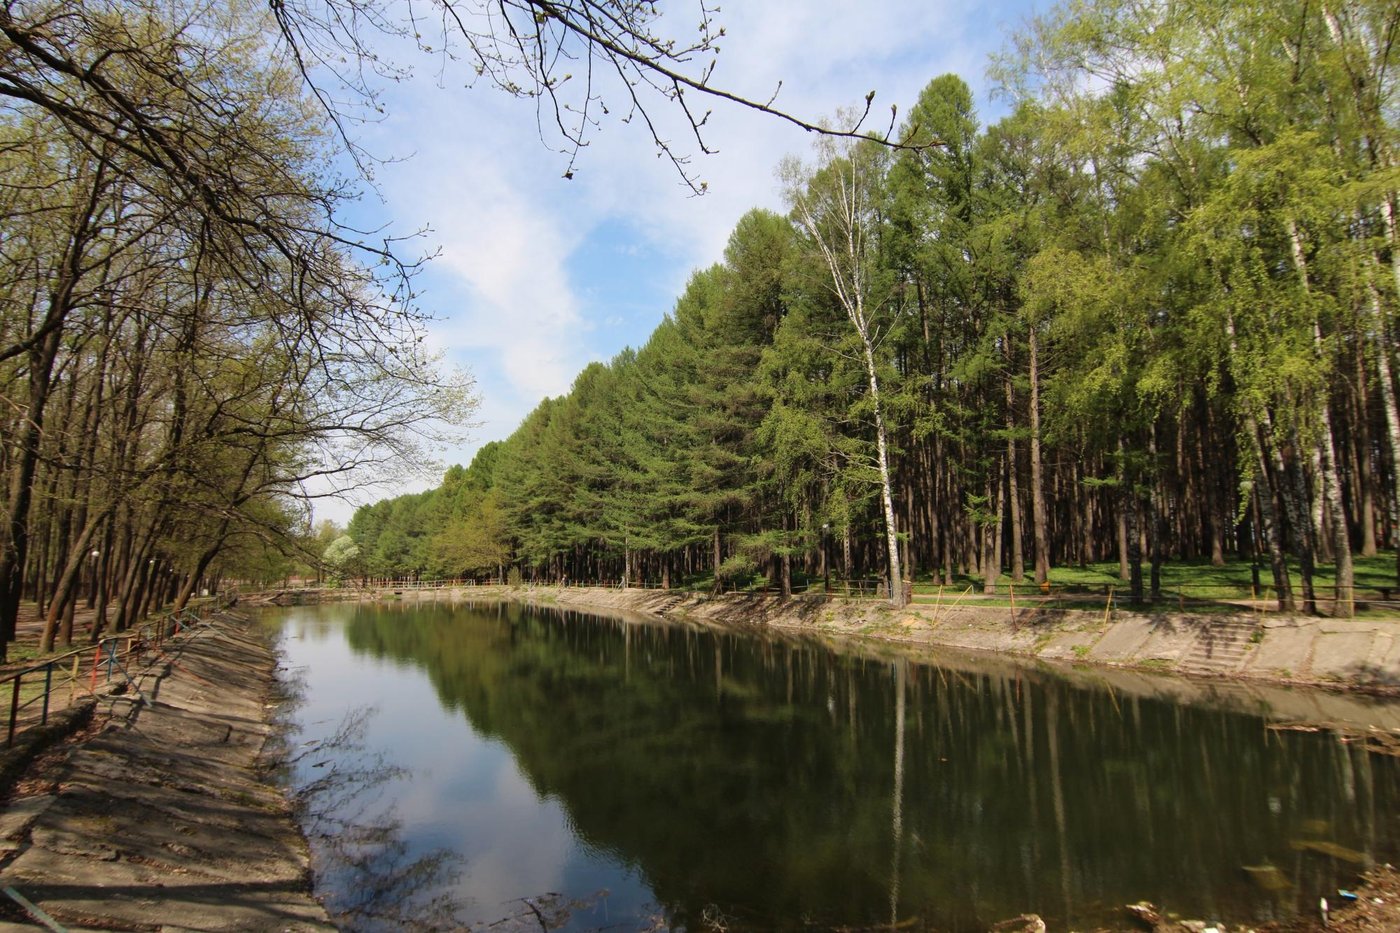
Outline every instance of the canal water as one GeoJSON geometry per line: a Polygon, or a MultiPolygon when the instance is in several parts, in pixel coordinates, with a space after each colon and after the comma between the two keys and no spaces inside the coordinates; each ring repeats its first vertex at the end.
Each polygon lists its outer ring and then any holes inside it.
{"type": "Polygon", "coordinates": [[[1032,911],[1057,929],[1126,925],[1122,906],[1144,899],[1188,919],[1255,922],[1313,911],[1371,862],[1396,860],[1400,810],[1400,760],[1367,752],[1327,732],[1279,731],[1260,715],[1202,703],[1184,704],[1069,681],[1049,671],[968,661],[941,666],[769,633],[632,621],[510,605],[344,606],[290,608],[268,618],[280,633],[288,689],[289,779],[302,798],[320,895],[356,929],[426,929],[466,923],[503,929],[799,929],[900,927],[961,933],[1032,911]]]}

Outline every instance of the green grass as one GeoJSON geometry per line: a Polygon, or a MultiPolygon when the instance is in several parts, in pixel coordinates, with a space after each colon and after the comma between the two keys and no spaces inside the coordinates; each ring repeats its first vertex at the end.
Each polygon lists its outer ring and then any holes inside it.
{"type": "Polygon", "coordinates": [[[58,649],[46,655],[40,652],[38,642],[22,641],[15,641],[10,644],[7,651],[7,666],[26,666],[31,662],[59,653],[58,649]]]}
{"type": "MultiPolygon", "coordinates": [[[[1250,561],[1233,559],[1218,567],[1206,560],[1168,561],[1161,568],[1162,608],[1187,608],[1197,613],[1238,611],[1237,601],[1254,598],[1250,561]]],[[[1050,575],[1052,608],[1103,610],[1105,594],[1112,588],[1115,605],[1126,604],[1129,583],[1119,578],[1117,560],[1078,566],[1053,566],[1050,575]]],[[[982,576],[957,574],[952,583],[942,586],[926,571],[914,581],[914,593],[926,605],[936,596],[944,607],[966,595],[980,607],[1012,607],[1010,575],[1002,574],[997,581],[997,593],[990,597],[982,596],[982,576]]],[[[1394,551],[1388,551],[1369,558],[1355,558],[1355,577],[1359,598],[1374,597],[1384,589],[1391,589],[1391,599],[1400,599],[1400,587],[1396,584],[1394,551]]],[[[710,572],[690,576],[672,575],[672,592],[712,592],[716,581],[710,572]]],[[[724,592],[774,592],[763,575],[756,573],[744,579],[724,581],[724,592]]],[[[793,592],[821,593],[825,588],[823,578],[793,569],[793,592]]],[[[1024,601],[1043,598],[1028,565],[1026,579],[1014,586],[1015,603],[1020,608],[1024,601]]],[[[1319,598],[1326,599],[1332,594],[1335,566],[1319,565],[1314,579],[1319,598]]],[[[1272,583],[1270,567],[1264,561],[1259,565],[1260,598],[1269,599],[1272,583]]],[[[1394,617],[1394,609],[1358,609],[1357,617],[1394,617]]],[[[837,574],[831,574],[829,591],[835,595],[847,595],[847,587],[837,574]]],[[[873,595],[875,580],[863,580],[863,593],[853,589],[848,595],[873,595]]],[[[1295,561],[1289,563],[1295,594],[1299,594],[1299,580],[1295,561]]],[[[1143,562],[1144,588],[1150,589],[1150,564],[1143,562]]]]}
{"type": "MultiPolygon", "coordinates": [[[[1253,592],[1250,561],[1235,559],[1217,567],[1206,560],[1164,562],[1161,572],[1161,584],[1165,597],[1175,598],[1178,593],[1188,598],[1217,599],[1250,598],[1253,592]]],[[[1117,560],[1078,566],[1053,567],[1050,572],[1050,583],[1056,593],[1089,593],[1101,595],[1110,587],[1118,594],[1127,589],[1128,582],[1120,579],[1117,560]]],[[[1354,558],[1357,590],[1372,593],[1388,588],[1395,595],[1400,595],[1396,580],[1394,551],[1388,551],[1369,558],[1354,558]]],[[[971,585],[976,593],[981,591],[983,580],[981,575],[957,575],[952,585],[943,587],[944,599],[952,591],[961,592],[971,585]]],[[[1317,567],[1315,582],[1321,596],[1335,584],[1335,565],[1327,564],[1317,567]]],[[[1017,595],[1034,596],[1037,591],[1029,568],[1026,579],[1014,586],[1017,595]]],[[[938,592],[939,586],[926,574],[915,584],[916,593],[931,594],[938,592]]],[[[1268,563],[1260,563],[1259,574],[1261,585],[1267,589],[1273,585],[1268,563]]],[[[1003,573],[997,580],[998,592],[1004,594],[1012,582],[1009,575],[1003,573]]],[[[1143,562],[1144,588],[1150,585],[1150,566],[1143,562]]],[[[1290,570],[1296,591],[1298,585],[1297,566],[1290,562],[1290,570]]]]}

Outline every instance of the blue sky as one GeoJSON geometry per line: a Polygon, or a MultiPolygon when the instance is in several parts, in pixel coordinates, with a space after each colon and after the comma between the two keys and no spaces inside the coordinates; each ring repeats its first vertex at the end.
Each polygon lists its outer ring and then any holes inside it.
{"type": "MultiPolygon", "coordinates": [[[[440,253],[421,276],[419,305],[434,317],[429,339],[448,361],[473,373],[481,401],[476,427],[462,443],[439,451],[417,481],[379,486],[344,502],[322,501],[315,515],[346,523],[358,503],[436,485],[439,467],[469,461],[480,444],[506,437],[544,397],[564,393],[583,366],[642,343],[673,305],[692,271],[718,261],[733,224],[751,207],[784,210],[775,171],[784,155],[808,156],[811,141],[803,131],[770,117],[716,103],[707,138],[716,155],[696,155],[693,167],[710,188],[704,197],[694,197],[655,151],[644,129],[615,121],[603,125],[576,163],[573,181],[562,178],[568,160],[541,142],[534,106],[483,86],[465,88],[467,72],[420,59],[413,78],[385,89],[386,118],[362,128],[359,139],[377,156],[396,160],[375,170],[376,194],[367,195],[353,219],[403,233],[429,228],[421,246],[440,253]]],[[[765,99],[782,80],[777,106],[815,120],[860,103],[873,88],[877,113],[885,115],[893,102],[905,113],[930,79],[947,72],[959,73],[973,87],[984,122],[1002,115],[1006,103],[992,99],[986,73],[989,53],[1000,50],[1027,16],[1049,9],[1049,0],[873,0],[861,6],[836,0],[729,0],[717,18],[726,29],[712,83],[751,97],[765,99]]],[[[670,4],[677,33],[693,28],[694,9],[670,4]]]]}

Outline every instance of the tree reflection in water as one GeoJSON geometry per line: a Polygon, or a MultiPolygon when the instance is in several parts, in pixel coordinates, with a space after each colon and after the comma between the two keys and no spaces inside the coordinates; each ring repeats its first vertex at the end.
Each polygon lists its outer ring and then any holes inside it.
{"type": "MultiPolygon", "coordinates": [[[[297,818],[311,848],[313,869],[320,877],[318,893],[324,892],[325,907],[341,930],[371,932],[406,929],[429,931],[463,929],[463,903],[450,891],[466,860],[445,847],[417,853],[405,840],[403,824],[385,798],[391,784],[412,777],[409,770],[386,761],[384,754],[366,749],[365,731],[377,711],[372,705],[349,710],[329,737],[309,742],[285,755],[284,765],[297,818]]],[[[281,713],[284,720],[301,699],[296,679],[291,681],[281,713]]]]}
{"type": "MultiPolygon", "coordinates": [[[[493,922],[482,924],[473,929],[491,930],[497,933],[524,933],[528,931],[542,931],[546,933],[567,927],[577,913],[593,910],[601,899],[605,898],[608,892],[604,890],[586,898],[570,898],[563,894],[553,892],[535,897],[520,898],[510,903],[520,906],[518,911],[493,922]]],[[[647,933],[669,929],[663,916],[657,913],[648,924],[636,928],[638,933],[647,933]]],[[[594,927],[588,933],[606,928],[594,927]]]]}
{"type": "Polygon", "coordinates": [[[841,646],[769,633],[603,618],[511,606],[354,606],[299,610],[294,623],[310,639],[290,654],[311,665],[333,710],[347,678],[374,677],[388,718],[416,717],[404,734],[381,735],[393,763],[415,767],[414,782],[392,782],[428,815],[409,847],[449,843],[473,864],[461,889],[479,929],[507,915],[518,929],[558,929],[559,919],[506,898],[539,889],[581,898],[605,885],[613,891],[592,914],[574,910],[570,930],[644,926],[653,913],[684,929],[878,928],[892,923],[962,933],[1032,909],[1057,928],[1102,926],[1117,920],[1123,904],[1147,899],[1184,915],[1263,922],[1314,910],[1319,896],[1352,883],[1357,866],[1393,857],[1400,827],[1400,767],[1326,735],[1279,733],[1248,697],[1224,692],[1188,704],[1174,701],[1175,682],[1135,678],[1123,692],[1049,671],[940,655],[934,664],[864,646],[841,646]]]}

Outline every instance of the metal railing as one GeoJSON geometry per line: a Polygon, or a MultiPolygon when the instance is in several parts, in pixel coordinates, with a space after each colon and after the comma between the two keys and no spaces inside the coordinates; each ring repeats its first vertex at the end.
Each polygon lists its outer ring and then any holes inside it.
{"type": "Polygon", "coordinates": [[[99,680],[104,688],[116,678],[121,685],[133,682],[133,669],[146,661],[148,652],[160,653],[163,643],[205,623],[208,616],[230,605],[227,597],[219,597],[147,621],[132,629],[103,637],[96,643],[66,651],[0,677],[0,697],[4,697],[7,686],[10,701],[5,747],[13,747],[16,736],[25,729],[47,724],[50,714],[55,711],[55,701],[64,702],[64,709],[72,705],[80,694],[98,696],[99,680]],[[61,697],[66,687],[67,697],[61,697]]]}

